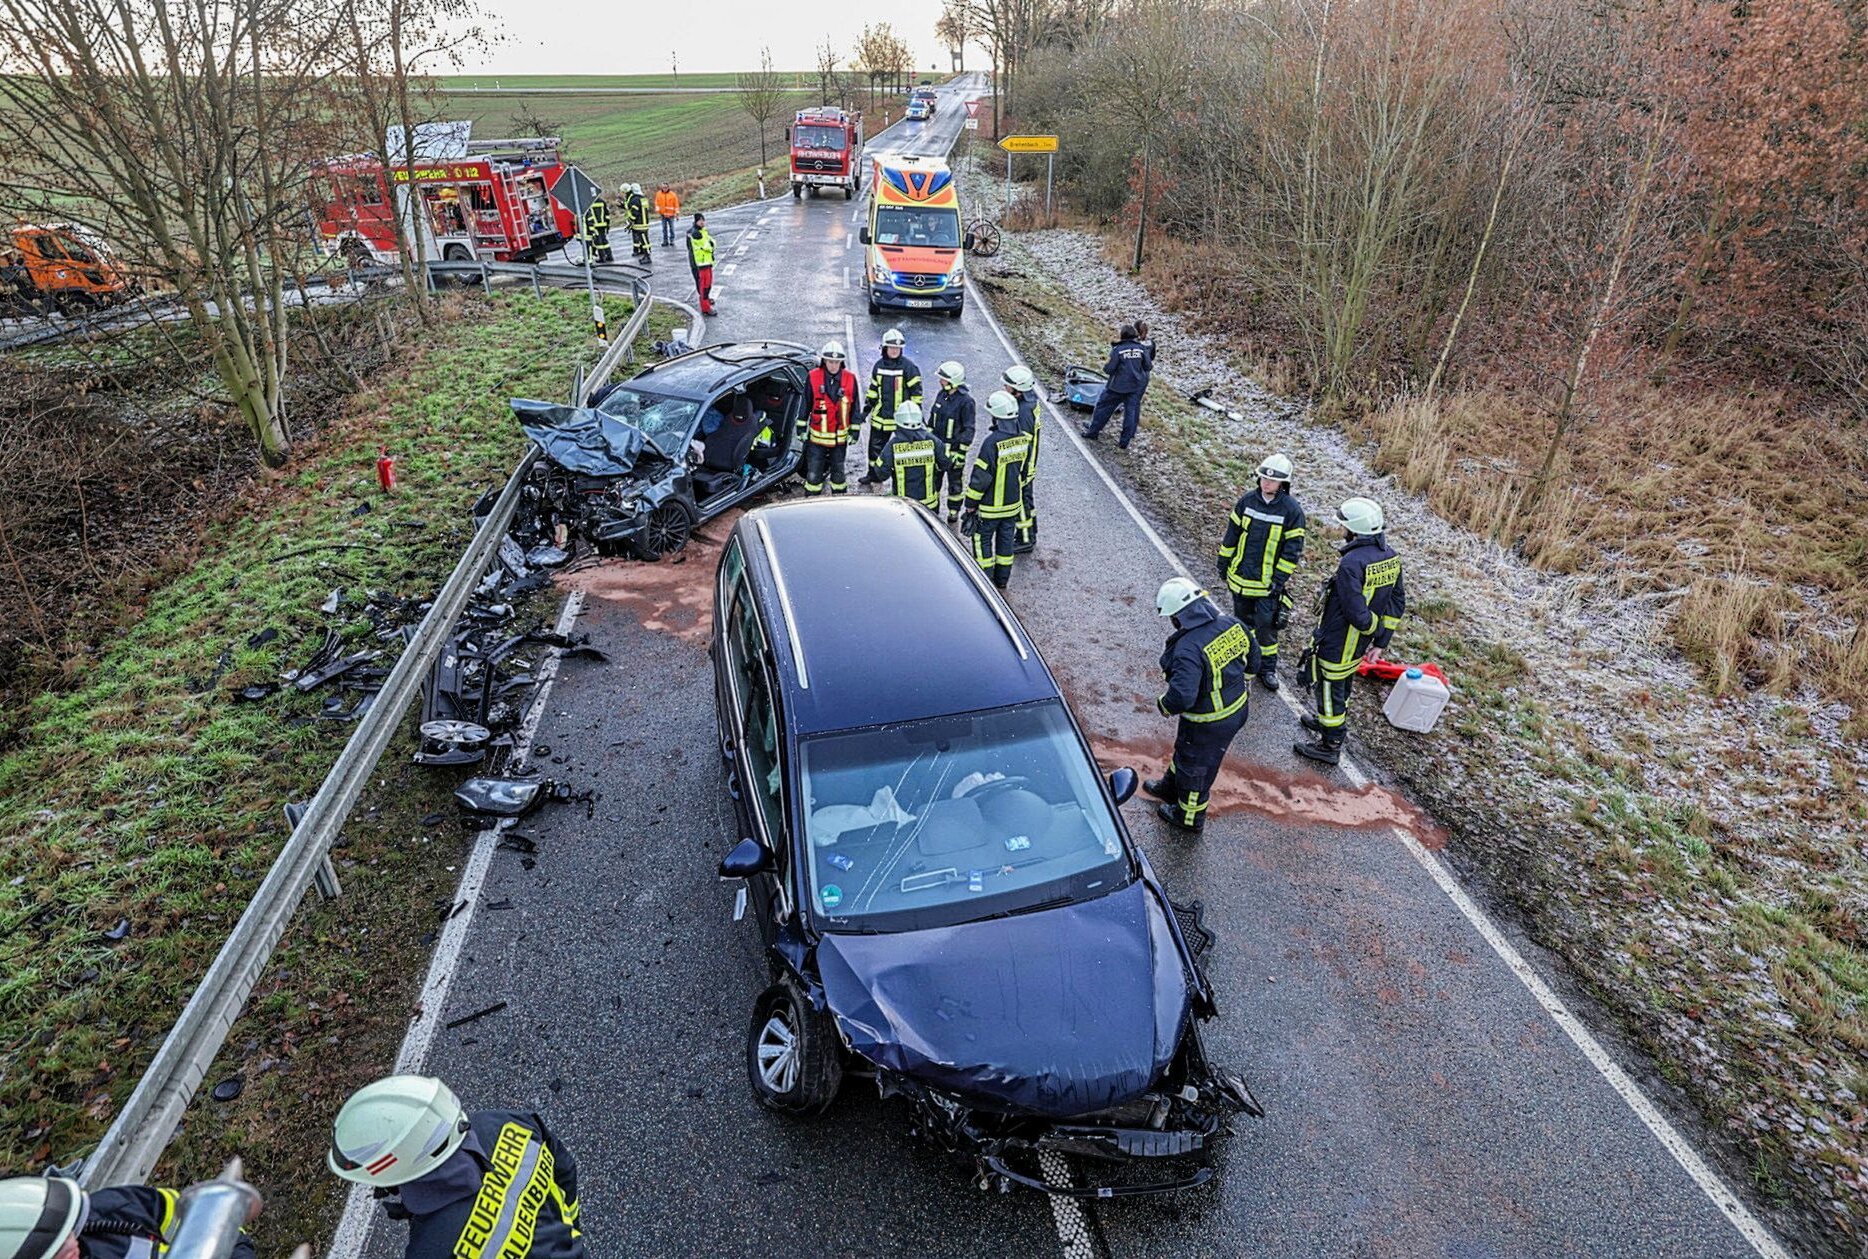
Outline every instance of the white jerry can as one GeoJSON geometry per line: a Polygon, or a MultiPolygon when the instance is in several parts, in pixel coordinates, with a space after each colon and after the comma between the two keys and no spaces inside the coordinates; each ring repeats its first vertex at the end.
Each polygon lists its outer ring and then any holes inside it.
{"type": "Polygon", "coordinates": [[[1431,732],[1450,698],[1450,688],[1438,678],[1428,675],[1418,668],[1409,668],[1394,683],[1383,709],[1386,719],[1397,728],[1420,733],[1431,732]]]}

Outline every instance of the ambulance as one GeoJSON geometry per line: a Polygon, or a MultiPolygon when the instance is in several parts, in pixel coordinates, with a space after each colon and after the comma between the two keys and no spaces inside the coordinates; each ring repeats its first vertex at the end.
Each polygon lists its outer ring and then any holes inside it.
{"type": "Polygon", "coordinates": [[[957,191],[952,172],[942,159],[889,156],[876,158],[868,222],[859,235],[866,255],[865,273],[869,310],[873,315],[885,309],[945,311],[958,318],[964,306],[963,236],[957,191]]]}

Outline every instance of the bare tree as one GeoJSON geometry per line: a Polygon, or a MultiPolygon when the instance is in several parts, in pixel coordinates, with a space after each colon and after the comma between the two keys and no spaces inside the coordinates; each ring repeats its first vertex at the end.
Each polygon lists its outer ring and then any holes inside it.
{"type": "Polygon", "coordinates": [[[820,94],[820,104],[829,105],[838,87],[838,68],[841,58],[830,38],[826,36],[816,49],[816,76],[820,94]]]}
{"type": "Polygon", "coordinates": [[[962,0],[947,0],[935,27],[935,34],[949,50],[953,70],[965,73],[965,47],[972,33],[970,12],[962,0]]]}
{"type": "Polygon", "coordinates": [[[737,96],[741,107],[755,122],[759,129],[761,152],[761,167],[768,161],[767,129],[770,122],[781,110],[786,94],[779,76],[774,71],[770,50],[768,45],[761,52],[760,69],[755,72],[742,72],[737,77],[737,96]]]}

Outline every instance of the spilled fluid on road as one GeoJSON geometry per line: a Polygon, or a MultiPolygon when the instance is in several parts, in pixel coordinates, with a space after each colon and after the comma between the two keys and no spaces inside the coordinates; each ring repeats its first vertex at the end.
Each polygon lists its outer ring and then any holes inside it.
{"type": "Polygon", "coordinates": [[[627,610],[646,630],[670,636],[704,649],[709,641],[712,627],[715,576],[720,553],[740,513],[736,510],[697,529],[677,559],[657,562],[616,559],[567,573],[559,580],[565,588],[582,591],[587,598],[605,601],[627,610]]]}

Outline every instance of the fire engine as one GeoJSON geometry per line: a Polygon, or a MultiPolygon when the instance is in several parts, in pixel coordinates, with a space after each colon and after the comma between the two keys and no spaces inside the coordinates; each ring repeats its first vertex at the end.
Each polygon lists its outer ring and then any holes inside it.
{"type": "Polygon", "coordinates": [[[861,186],[861,156],[863,137],[861,115],[848,113],[838,108],[825,106],[799,110],[788,130],[792,191],[795,198],[801,198],[807,188],[814,197],[822,187],[841,187],[847,199],[852,199],[861,186]]]}
{"type": "MultiPolygon", "coordinates": [[[[413,160],[388,162],[370,154],[327,160],[315,172],[313,197],[319,248],[327,255],[341,255],[351,262],[398,262],[394,217],[399,215],[407,229],[422,236],[426,258],[448,260],[537,261],[578,235],[576,216],[549,194],[548,187],[563,168],[557,137],[473,141],[470,121],[418,126],[413,160]]],[[[388,149],[400,158],[400,128],[392,129],[388,149]]]]}

